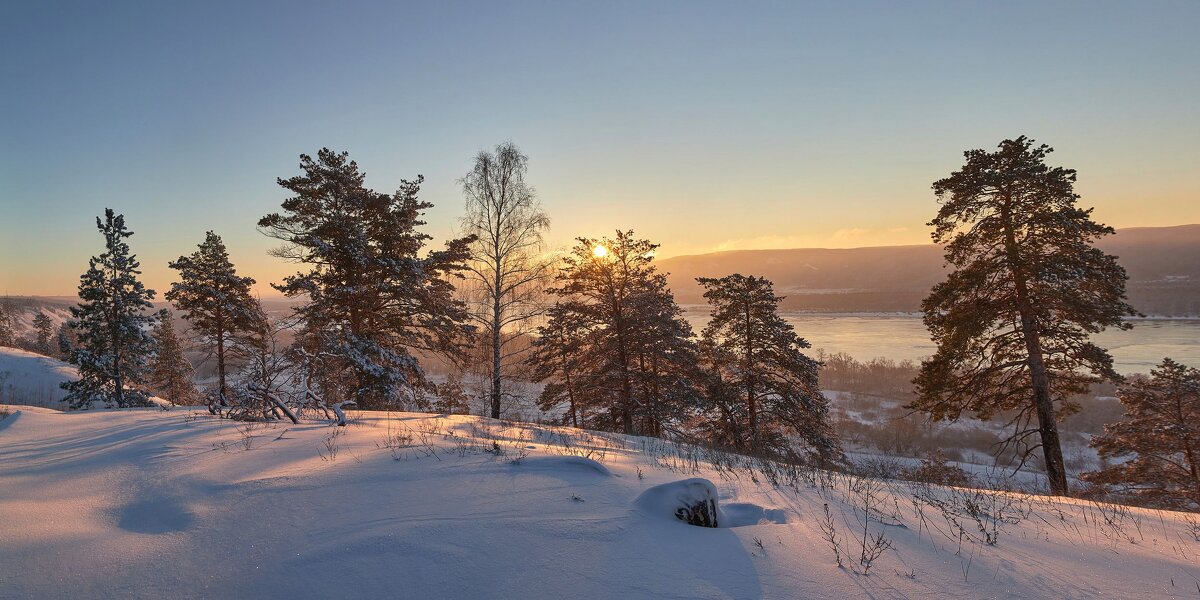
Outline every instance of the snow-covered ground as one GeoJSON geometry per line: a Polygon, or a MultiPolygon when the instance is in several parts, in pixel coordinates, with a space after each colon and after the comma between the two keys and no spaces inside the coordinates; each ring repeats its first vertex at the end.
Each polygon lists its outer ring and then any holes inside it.
{"type": "Polygon", "coordinates": [[[345,429],[310,420],[301,424],[249,425],[209,417],[198,409],[63,412],[10,406],[11,415],[0,421],[0,598],[972,598],[1025,597],[1196,598],[1200,591],[1200,540],[1185,514],[859,479],[810,471],[774,474],[733,457],[699,452],[648,439],[492,421],[478,417],[359,412],[345,429]],[[662,488],[638,500],[651,487],[694,478],[708,479],[720,497],[723,528],[709,529],[685,525],[669,513],[672,490],[706,490],[703,484],[662,488]],[[860,563],[865,504],[870,504],[867,534],[890,544],[865,575],[860,563]],[[827,504],[845,567],[839,568],[821,527],[827,504]]]}

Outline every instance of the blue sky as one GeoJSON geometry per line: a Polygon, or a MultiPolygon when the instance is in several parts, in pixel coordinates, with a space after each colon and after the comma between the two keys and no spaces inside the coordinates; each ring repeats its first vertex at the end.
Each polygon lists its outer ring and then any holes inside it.
{"type": "Polygon", "coordinates": [[[0,294],[69,294],[100,243],[93,220],[107,205],[126,215],[149,285],[164,290],[172,275],[164,263],[193,249],[209,228],[223,235],[242,270],[266,283],[293,269],[265,255],[272,243],[253,227],[285,197],[274,179],[297,173],[297,155],[326,146],[351,152],[375,189],[391,191],[401,179],[424,174],[430,234],[451,236],[463,202],[456,183],[478,150],[512,139],[532,157],[530,177],[553,220],[553,243],[629,227],[663,245],[662,255],[751,247],[846,246],[924,242],[935,204],[928,185],[961,164],[961,152],[1025,133],[1058,148],[1053,161],[1080,170],[1079,190],[1100,220],[1119,227],[1200,222],[1200,34],[1200,2],[709,3],[705,2],[444,2],[419,4],[352,2],[167,2],[111,3],[7,2],[0,14],[0,294]]]}

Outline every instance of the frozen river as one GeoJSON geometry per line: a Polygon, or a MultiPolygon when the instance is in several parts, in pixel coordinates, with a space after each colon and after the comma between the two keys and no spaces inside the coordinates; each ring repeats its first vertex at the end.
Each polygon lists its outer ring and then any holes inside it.
{"type": "MultiPolygon", "coordinates": [[[[827,314],[791,313],[784,315],[800,335],[816,347],[831,353],[844,352],[860,360],[878,357],[917,361],[933,353],[934,347],[919,316],[906,315],[827,314]]],[[[1110,330],[1095,336],[1094,340],[1113,354],[1116,370],[1123,374],[1146,372],[1166,356],[1189,366],[1200,367],[1200,320],[1165,320],[1147,319],[1134,321],[1134,328],[1128,331],[1110,330]]],[[[698,333],[707,319],[707,310],[703,307],[688,307],[688,317],[698,333]]]]}

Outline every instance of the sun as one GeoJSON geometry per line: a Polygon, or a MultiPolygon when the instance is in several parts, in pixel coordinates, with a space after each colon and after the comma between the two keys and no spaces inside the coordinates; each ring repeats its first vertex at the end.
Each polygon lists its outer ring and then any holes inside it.
{"type": "Polygon", "coordinates": [[[609,250],[605,246],[601,245],[596,245],[593,249],[593,256],[600,258],[607,256],[609,254],[609,250]]]}

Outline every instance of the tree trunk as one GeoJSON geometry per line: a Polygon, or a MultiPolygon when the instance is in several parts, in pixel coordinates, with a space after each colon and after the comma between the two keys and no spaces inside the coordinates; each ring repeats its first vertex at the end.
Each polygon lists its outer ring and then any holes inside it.
{"type": "Polygon", "coordinates": [[[1021,319],[1023,332],[1029,357],[1030,372],[1034,391],[1033,399],[1038,419],[1042,447],[1051,494],[1058,496],[1068,495],[1068,487],[1064,462],[1047,371],[1045,367],[1040,346],[1040,340],[1033,325],[1032,318],[1022,312],[1021,319]]]}
{"type": "Polygon", "coordinates": [[[1032,305],[1009,210],[1010,198],[1006,198],[1002,213],[1004,228],[1006,254],[1013,277],[1022,334],[1026,347],[1033,391],[1033,401],[1039,425],[1039,430],[1048,481],[1051,495],[1064,496],[1069,493],[1064,462],[1056,420],[1048,373],[1045,366],[1037,325],[1034,320],[1032,305]]]}
{"type": "Polygon", "coordinates": [[[493,317],[491,336],[492,341],[491,406],[491,417],[496,419],[500,418],[501,408],[501,336],[500,326],[501,318],[501,309],[499,293],[499,286],[494,292],[493,317]]]}
{"type": "Polygon", "coordinates": [[[744,370],[747,384],[747,398],[749,417],[750,439],[750,448],[757,449],[757,410],[753,371],[753,349],[751,312],[749,301],[745,307],[745,324],[746,354],[744,370]]]}
{"type": "Polygon", "coordinates": [[[119,306],[116,300],[120,291],[115,282],[116,273],[114,268],[111,290],[113,307],[110,316],[110,333],[113,350],[113,373],[115,389],[114,394],[118,408],[125,408],[124,389],[123,391],[124,381],[122,373],[121,356],[121,345],[122,341],[117,324],[119,316],[119,306]]]}
{"type": "Polygon", "coordinates": [[[219,404],[223,407],[227,406],[226,397],[226,383],[225,360],[225,338],[223,330],[218,330],[217,337],[217,362],[219,389],[219,404]]]}

